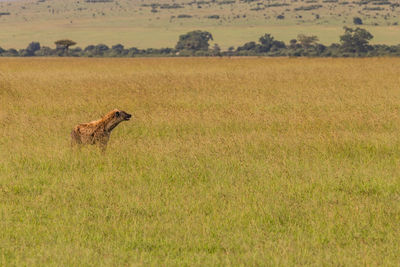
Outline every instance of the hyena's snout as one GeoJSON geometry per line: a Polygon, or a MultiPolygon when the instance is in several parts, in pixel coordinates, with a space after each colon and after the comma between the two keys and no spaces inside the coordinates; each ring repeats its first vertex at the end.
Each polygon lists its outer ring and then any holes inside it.
{"type": "Polygon", "coordinates": [[[124,120],[129,121],[132,116],[131,114],[125,113],[124,118],[124,120]]]}

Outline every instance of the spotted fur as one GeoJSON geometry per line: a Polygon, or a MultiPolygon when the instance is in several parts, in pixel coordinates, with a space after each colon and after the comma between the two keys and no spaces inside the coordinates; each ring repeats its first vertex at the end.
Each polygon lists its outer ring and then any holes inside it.
{"type": "Polygon", "coordinates": [[[75,126],[71,133],[71,144],[72,146],[84,144],[98,145],[104,153],[112,131],[117,125],[123,121],[128,121],[132,115],[118,109],[114,109],[108,113],[100,119],[92,122],[79,124],[75,126]]]}

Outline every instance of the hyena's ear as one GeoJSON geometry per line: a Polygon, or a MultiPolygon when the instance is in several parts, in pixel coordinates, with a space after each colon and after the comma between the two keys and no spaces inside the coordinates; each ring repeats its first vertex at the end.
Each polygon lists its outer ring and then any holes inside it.
{"type": "Polygon", "coordinates": [[[115,114],[116,117],[119,117],[120,116],[120,112],[118,110],[115,114]]]}

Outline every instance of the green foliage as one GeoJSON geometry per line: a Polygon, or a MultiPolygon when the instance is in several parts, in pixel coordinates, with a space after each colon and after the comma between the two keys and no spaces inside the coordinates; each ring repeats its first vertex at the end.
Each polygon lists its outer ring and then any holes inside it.
{"type": "Polygon", "coordinates": [[[76,45],[76,42],[73,41],[68,39],[61,39],[63,40],[59,40],[55,41],[55,43],[57,47],[58,50],[60,50],[59,56],[60,55],[64,54],[68,55],[68,51],[70,46],[72,46],[76,45]]]}
{"type": "Polygon", "coordinates": [[[255,49],[257,46],[257,44],[253,41],[249,42],[248,42],[243,45],[244,46],[239,46],[237,49],[237,51],[250,51],[255,50],[255,49]]]}
{"type": "Polygon", "coordinates": [[[50,56],[54,55],[53,50],[49,47],[44,47],[46,46],[42,47],[41,47],[39,51],[38,49],[35,53],[35,56],[50,56]]]}
{"type": "Polygon", "coordinates": [[[274,36],[273,38],[271,34],[266,34],[262,36],[261,36],[259,40],[259,41],[261,44],[261,52],[268,52],[274,44],[274,36]]]}
{"type": "Polygon", "coordinates": [[[293,9],[296,11],[309,11],[321,8],[324,6],[318,4],[316,5],[303,6],[296,8],[293,9]]]}
{"type": "Polygon", "coordinates": [[[15,57],[19,56],[19,52],[15,49],[11,48],[12,49],[9,49],[2,53],[2,56],[6,56],[15,57]]]}
{"type": "Polygon", "coordinates": [[[348,27],[344,27],[345,32],[344,34],[340,36],[341,48],[342,52],[359,53],[364,53],[370,50],[369,41],[374,37],[371,33],[364,29],[358,27],[354,29],[348,27]]]}
{"type": "Polygon", "coordinates": [[[354,17],[353,19],[353,23],[356,25],[362,25],[363,23],[362,19],[359,17],[354,17]]]}
{"type": "Polygon", "coordinates": [[[212,49],[212,55],[217,56],[221,56],[221,50],[220,46],[216,43],[215,43],[212,49]]]}
{"type": "Polygon", "coordinates": [[[36,53],[35,52],[41,49],[40,43],[38,42],[31,42],[26,49],[26,50],[30,56],[32,56],[36,53]]]}
{"type": "Polygon", "coordinates": [[[62,39],[64,40],[59,40],[55,41],[56,46],[65,47],[67,48],[76,44],[77,43],[73,41],[68,39],[62,39]]]}
{"type": "Polygon", "coordinates": [[[209,46],[209,41],[213,39],[212,34],[206,31],[202,31],[198,30],[196,31],[189,32],[187,33],[179,36],[179,40],[177,44],[176,45],[176,49],[179,50],[187,50],[191,51],[204,50],[208,50],[209,46]]]}
{"type": "Polygon", "coordinates": [[[218,15],[209,15],[211,16],[207,16],[207,18],[212,19],[220,19],[220,16],[218,15]]]}
{"type": "Polygon", "coordinates": [[[307,36],[303,34],[299,34],[297,37],[297,39],[301,46],[305,48],[309,48],[317,44],[318,40],[319,40],[317,36],[307,36]]]}
{"type": "Polygon", "coordinates": [[[284,51],[286,47],[285,43],[281,41],[275,40],[273,36],[270,34],[265,34],[259,38],[259,43],[252,42],[248,42],[243,45],[244,46],[238,46],[237,51],[239,55],[252,55],[263,54],[271,56],[275,56],[282,55],[285,53],[284,51]],[[279,51],[278,53],[276,52],[279,51]]]}
{"type": "Polygon", "coordinates": [[[319,57],[339,57],[384,56],[400,56],[400,45],[370,45],[369,42],[373,37],[367,30],[359,28],[355,29],[344,27],[345,32],[340,38],[340,44],[335,43],[328,46],[318,43],[319,39],[316,35],[307,35],[301,34],[297,35],[297,39],[291,39],[287,46],[285,42],[277,40],[270,34],[265,34],[260,37],[258,43],[253,41],[247,42],[240,46],[235,50],[232,45],[229,49],[223,51],[220,46],[216,44],[210,49],[209,41],[213,39],[212,34],[206,31],[200,31],[200,30],[189,32],[180,36],[175,48],[153,48],[141,49],[134,47],[126,48],[121,44],[113,45],[111,48],[104,44],[90,45],[83,50],[79,47],[67,51],[68,46],[76,43],[69,40],[61,40],[56,42],[57,46],[55,50],[48,47],[41,47],[38,42],[31,42],[26,49],[17,50],[13,49],[6,50],[0,49],[0,56],[65,56],[68,51],[68,56],[79,57],[148,57],[161,56],[165,57],[178,56],[264,56],[319,57]]]}
{"type": "Polygon", "coordinates": [[[176,17],[178,18],[192,18],[192,15],[185,14],[181,14],[176,17]]]}
{"type": "Polygon", "coordinates": [[[122,42],[127,45],[140,47],[144,49],[158,47],[163,44],[173,47],[176,43],[178,35],[194,29],[206,30],[211,32],[223,49],[227,49],[230,45],[238,46],[248,41],[257,40],[265,31],[265,25],[268,25],[268,32],[272,33],[274,37],[287,42],[299,33],[304,33],[308,35],[317,35],[325,45],[337,42],[343,26],[357,27],[353,25],[353,18],[358,17],[363,20],[367,27],[377,38],[374,42],[385,43],[392,45],[400,43],[400,27],[374,27],[375,24],[383,25],[392,25],[398,21],[398,1],[349,1],[346,6],[344,0],[314,0],[278,1],[274,0],[264,1],[217,0],[181,1],[164,0],[160,1],[114,1],[114,3],[87,3],[83,1],[37,0],[34,5],[28,5],[20,1],[12,1],[8,5],[3,1],[1,11],[6,11],[11,14],[2,17],[1,45],[5,48],[15,47],[19,49],[26,48],[27,44],[33,40],[38,40],[43,44],[50,46],[55,40],[70,37],[84,47],[90,44],[106,43],[108,46],[117,42],[122,42]],[[294,9],[309,9],[319,5],[323,6],[317,10],[306,11],[294,9]],[[365,12],[362,8],[379,8],[371,12],[365,12]],[[284,15],[284,21],[275,18],[279,15],[284,15]],[[219,19],[210,19],[214,15],[219,15],[219,19]],[[151,10],[158,11],[154,15],[151,10]],[[13,39],[12,34],[19,37],[13,39]],[[63,26],[60,32],[61,21],[63,26]],[[201,9],[196,8],[201,5],[201,9]]]}

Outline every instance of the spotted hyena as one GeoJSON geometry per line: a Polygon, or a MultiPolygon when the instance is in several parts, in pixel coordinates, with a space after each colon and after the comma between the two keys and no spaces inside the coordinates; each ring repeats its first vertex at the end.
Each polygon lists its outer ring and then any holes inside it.
{"type": "Polygon", "coordinates": [[[79,124],[75,126],[71,133],[71,145],[73,146],[83,144],[95,144],[99,146],[103,152],[105,151],[111,132],[117,125],[123,121],[129,121],[132,115],[118,109],[114,109],[108,113],[100,119],[92,122],[79,124]]]}

